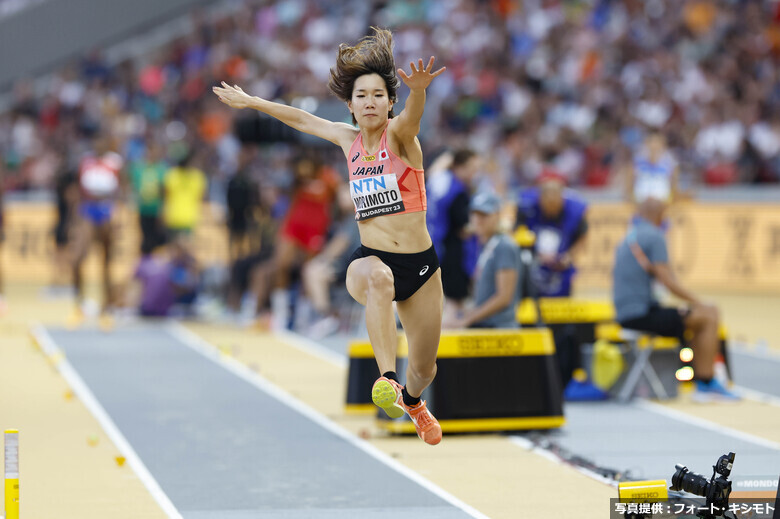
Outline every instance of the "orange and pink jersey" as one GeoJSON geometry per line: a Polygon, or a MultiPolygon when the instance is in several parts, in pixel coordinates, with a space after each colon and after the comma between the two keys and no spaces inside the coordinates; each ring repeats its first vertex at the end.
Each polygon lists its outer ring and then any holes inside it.
{"type": "Polygon", "coordinates": [[[387,127],[380,138],[379,148],[375,154],[368,154],[363,147],[362,134],[358,134],[350,149],[349,156],[349,174],[350,192],[355,208],[357,222],[378,216],[419,212],[427,209],[427,203],[423,170],[410,167],[400,158],[390,151],[387,145],[387,127]]]}

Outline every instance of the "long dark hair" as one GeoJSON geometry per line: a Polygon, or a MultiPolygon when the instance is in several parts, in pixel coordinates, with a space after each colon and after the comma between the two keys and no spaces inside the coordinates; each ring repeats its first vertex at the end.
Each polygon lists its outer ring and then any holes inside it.
{"type": "MultiPolygon", "coordinates": [[[[336,66],[330,69],[329,88],[336,96],[345,102],[351,101],[355,82],[359,76],[374,73],[378,74],[384,81],[388,94],[388,99],[393,103],[397,103],[397,90],[400,83],[396,74],[393,53],[393,40],[392,33],[388,30],[372,27],[374,34],[363,38],[354,47],[343,43],[339,47],[336,66]]],[[[389,119],[394,116],[392,108],[388,113],[389,119]]],[[[357,123],[353,114],[353,124],[357,123]]]]}

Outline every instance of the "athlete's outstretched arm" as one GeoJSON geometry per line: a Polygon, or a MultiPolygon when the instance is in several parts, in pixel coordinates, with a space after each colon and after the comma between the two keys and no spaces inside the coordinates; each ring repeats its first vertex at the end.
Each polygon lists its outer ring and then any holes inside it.
{"type": "Polygon", "coordinates": [[[435,57],[431,56],[427,66],[423,66],[423,59],[419,60],[417,66],[410,62],[411,74],[407,75],[403,69],[398,69],[398,73],[404,82],[410,89],[404,109],[398,117],[393,127],[394,133],[402,140],[412,140],[419,132],[421,119],[423,114],[426,97],[425,90],[433,79],[445,71],[445,66],[431,73],[435,57]]]}
{"type": "Polygon", "coordinates": [[[235,85],[231,87],[222,81],[223,87],[213,87],[213,91],[222,102],[233,108],[252,108],[275,118],[296,130],[322,138],[342,147],[349,147],[354,139],[355,135],[355,128],[345,123],[337,123],[323,119],[301,109],[270,101],[246,94],[241,88],[235,85]]]}

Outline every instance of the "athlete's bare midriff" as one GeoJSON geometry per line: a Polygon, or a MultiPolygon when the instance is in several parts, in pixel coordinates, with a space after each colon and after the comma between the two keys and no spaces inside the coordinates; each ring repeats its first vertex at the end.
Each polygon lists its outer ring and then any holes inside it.
{"type": "Polygon", "coordinates": [[[426,226],[426,211],[412,213],[395,215],[378,216],[364,221],[358,222],[358,226],[362,243],[365,247],[395,253],[415,253],[427,250],[433,245],[426,226]]]}

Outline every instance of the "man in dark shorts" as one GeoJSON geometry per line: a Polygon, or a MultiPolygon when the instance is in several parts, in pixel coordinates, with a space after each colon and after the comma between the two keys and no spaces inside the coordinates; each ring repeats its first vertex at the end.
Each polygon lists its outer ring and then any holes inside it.
{"type": "Polygon", "coordinates": [[[52,279],[52,289],[56,290],[61,286],[68,289],[69,279],[71,269],[69,251],[70,235],[75,215],[78,211],[79,197],[79,185],[78,170],[71,167],[66,167],[59,172],[56,179],[55,188],[57,215],[56,223],[53,231],[55,243],[54,265],[52,279]]]}
{"type": "Polygon", "coordinates": [[[625,239],[617,248],[613,273],[613,297],[618,321],[623,328],[638,330],[662,336],[683,338],[686,329],[693,333],[691,344],[695,352],[693,361],[696,378],[696,393],[694,397],[699,400],[732,400],[740,398],[714,378],[714,360],[719,348],[719,312],[715,306],[702,303],[696,296],[681,285],[670,267],[664,232],[661,228],[664,216],[665,205],[656,199],[647,199],[639,206],[638,219],[629,230],[625,239]],[[658,281],[677,297],[689,303],[688,310],[661,306],[653,293],[653,281],[658,281]]]}
{"type": "Polygon", "coordinates": [[[442,159],[437,159],[436,163],[449,163],[448,169],[431,175],[426,186],[428,198],[426,221],[436,251],[440,259],[443,290],[445,298],[444,320],[451,319],[461,312],[464,304],[470,292],[473,264],[471,250],[477,251],[478,247],[474,241],[469,239],[466,229],[469,222],[469,203],[471,198],[472,184],[481,167],[481,159],[472,149],[462,148],[455,151],[442,159]]]}
{"type": "Polygon", "coordinates": [[[226,195],[227,209],[227,222],[229,241],[229,254],[230,262],[233,263],[252,254],[255,250],[252,246],[250,234],[256,230],[255,212],[259,206],[259,194],[258,187],[251,177],[250,167],[255,155],[255,148],[245,145],[241,150],[239,157],[239,168],[228,183],[226,195]]]}

